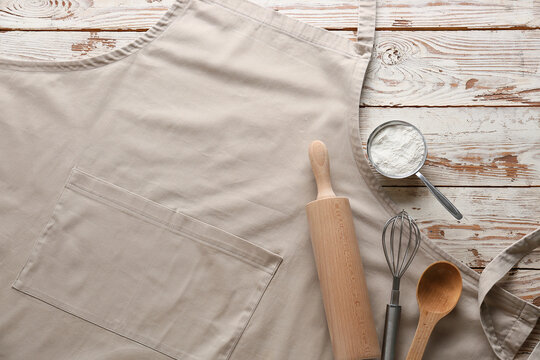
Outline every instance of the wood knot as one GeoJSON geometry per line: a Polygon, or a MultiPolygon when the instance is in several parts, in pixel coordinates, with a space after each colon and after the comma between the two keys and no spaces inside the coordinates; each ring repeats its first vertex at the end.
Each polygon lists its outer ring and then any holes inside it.
{"type": "Polygon", "coordinates": [[[73,16],[74,14],[79,13],[92,6],[92,0],[31,0],[27,1],[15,0],[6,0],[0,10],[7,14],[23,18],[43,19],[62,20],[73,16]]]}
{"type": "Polygon", "coordinates": [[[384,51],[381,58],[382,62],[387,65],[395,65],[401,63],[403,60],[403,55],[399,49],[393,46],[388,46],[384,51]]]}

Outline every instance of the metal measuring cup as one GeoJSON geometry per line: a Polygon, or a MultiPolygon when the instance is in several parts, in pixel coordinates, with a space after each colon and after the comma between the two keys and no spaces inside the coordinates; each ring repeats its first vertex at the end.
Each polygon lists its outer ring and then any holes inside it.
{"type": "Polygon", "coordinates": [[[379,173],[389,178],[400,179],[415,175],[422,181],[436,198],[455,218],[459,220],[463,217],[459,210],[433,185],[420,173],[420,170],[424,164],[428,153],[426,141],[422,133],[413,125],[405,121],[393,120],[384,123],[376,127],[371,133],[367,142],[367,152],[370,162],[379,173]],[[424,151],[423,158],[419,165],[409,173],[397,176],[393,174],[388,174],[381,170],[373,160],[371,154],[371,146],[376,135],[383,129],[389,126],[393,126],[395,125],[407,126],[414,129],[421,136],[424,146],[424,151]]]}

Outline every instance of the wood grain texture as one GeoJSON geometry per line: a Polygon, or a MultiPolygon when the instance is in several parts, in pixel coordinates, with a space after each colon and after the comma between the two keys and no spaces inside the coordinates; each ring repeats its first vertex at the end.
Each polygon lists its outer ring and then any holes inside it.
{"type": "MultiPolygon", "coordinates": [[[[0,29],[45,29],[128,30],[143,30],[148,28],[162,16],[174,0],[131,0],[127,1],[103,0],[97,1],[79,0],[48,1],[44,0],[0,0],[0,29]]],[[[377,5],[377,27],[381,29],[413,29],[417,28],[442,29],[470,29],[489,28],[493,29],[524,28],[540,28],[540,5],[538,1],[482,0],[460,2],[451,0],[378,0],[377,5]]],[[[358,0],[319,0],[315,1],[297,0],[254,0],[254,2],[316,26],[332,29],[351,29],[357,26],[358,0]]]]}
{"type": "MultiPolygon", "coordinates": [[[[360,127],[362,139],[366,140],[373,129],[381,123],[392,120],[402,120],[410,122],[419,128],[426,138],[428,149],[428,158],[422,172],[427,178],[437,186],[540,186],[540,107],[502,107],[484,108],[480,107],[446,108],[375,108],[367,107],[360,110],[360,127]]],[[[383,186],[423,186],[416,177],[400,180],[389,179],[374,172],[383,186]]]]}
{"type": "Polygon", "coordinates": [[[315,259],[334,356],[335,360],[362,359],[371,359],[380,356],[380,350],[359,249],[349,199],[342,197],[336,197],[332,188],[328,150],[323,142],[316,140],[311,143],[308,150],[309,159],[317,185],[317,198],[306,205],[306,209],[313,252],[315,259]]]}
{"type": "MultiPolygon", "coordinates": [[[[124,46],[142,36],[144,33],[133,31],[0,31],[0,58],[19,60],[53,60],[58,61],[80,59],[101,55],[102,54],[124,46]]],[[[336,33],[352,40],[356,37],[352,31],[333,31],[336,33]]]]}
{"type": "Polygon", "coordinates": [[[463,1],[449,0],[377,0],[377,28],[383,28],[402,29],[406,28],[413,29],[423,28],[444,29],[472,29],[487,28],[494,29],[523,28],[536,28],[540,26],[540,4],[536,1],[486,0],[463,1]]]}
{"type": "Polygon", "coordinates": [[[499,283],[500,286],[505,289],[538,306],[540,306],[540,270],[511,270],[499,283]]]}
{"type": "MultiPolygon", "coordinates": [[[[401,207],[408,211],[428,237],[450,254],[471,267],[483,267],[505,248],[540,226],[540,219],[538,215],[538,190],[534,188],[459,188],[447,187],[440,190],[463,212],[464,218],[460,221],[455,221],[424,187],[386,187],[385,192],[401,207]]],[[[523,258],[517,267],[536,269],[540,268],[540,248],[523,258]]]]}
{"type": "Polygon", "coordinates": [[[0,32],[0,58],[19,60],[41,60],[58,61],[82,59],[103,54],[126,45],[143,35],[139,32],[107,32],[103,31],[99,32],[73,31],[7,31],[5,32],[0,32]]]}
{"type": "Polygon", "coordinates": [[[59,1],[37,0],[33,1],[27,0],[0,0],[0,29],[37,30],[55,30],[59,29],[66,30],[91,29],[112,30],[128,29],[133,30],[145,30],[154,24],[167,10],[174,0],[155,1],[137,0],[129,0],[125,2],[120,2],[113,0],[102,0],[98,1],[86,0],[65,0],[59,1]]]}
{"type": "MultiPolygon", "coordinates": [[[[133,0],[125,2],[119,2],[112,0],[93,1],[89,0],[66,0],[59,2],[50,2],[46,0],[27,1],[19,0],[1,0],[0,5],[0,29],[34,30],[38,29],[53,30],[59,29],[66,30],[82,29],[89,30],[146,30],[160,18],[174,2],[174,0],[133,0]]],[[[301,1],[291,2],[284,0],[255,0],[254,2],[316,26],[332,29],[356,28],[358,5],[357,0],[335,0],[301,1]]]]}
{"type": "Polygon", "coordinates": [[[367,74],[367,78],[362,96],[362,104],[372,106],[540,106],[540,30],[524,31],[378,31],[376,37],[375,50],[367,74]]]}
{"type": "Polygon", "coordinates": [[[416,294],[420,313],[417,328],[406,358],[408,360],[422,360],[425,349],[433,330],[438,322],[447,315],[454,309],[458,302],[462,292],[462,278],[459,269],[452,263],[445,261],[439,261],[432,264],[423,272],[418,283],[416,294]]]}
{"type": "Polygon", "coordinates": [[[372,312],[361,258],[352,218],[352,214],[348,198],[342,197],[332,197],[310,202],[306,207],[311,240],[332,346],[335,360],[362,359],[370,359],[377,358],[380,354],[380,350],[372,312]]]}

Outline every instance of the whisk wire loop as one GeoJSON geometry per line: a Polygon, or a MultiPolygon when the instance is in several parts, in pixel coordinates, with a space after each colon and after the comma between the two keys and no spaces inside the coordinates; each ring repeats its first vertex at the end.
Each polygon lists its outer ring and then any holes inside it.
{"type": "Polygon", "coordinates": [[[420,244],[420,232],[418,226],[410,216],[405,211],[401,211],[399,214],[393,217],[386,222],[383,229],[382,238],[383,251],[387,262],[391,272],[394,277],[401,278],[411,264],[420,244]],[[390,233],[387,237],[387,231],[390,227],[390,233]],[[399,238],[396,236],[399,231],[399,238]]]}

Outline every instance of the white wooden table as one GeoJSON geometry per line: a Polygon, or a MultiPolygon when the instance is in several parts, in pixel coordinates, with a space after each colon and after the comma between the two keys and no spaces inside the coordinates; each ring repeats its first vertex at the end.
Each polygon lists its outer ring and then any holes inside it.
{"type": "MultiPolygon", "coordinates": [[[[501,250],[540,225],[540,2],[504,0],[377,0],[376,46],[362,96],[361,126],[364,137],[378,124],[391,119],[401,119],[417,125],[427,137],[430,154],[423,173],[449,197],[465,215],[463,221],[455,222],[416,179],[397,181],[379,178],[390,196],[417,219],[430,238],[463,262],[479,272],[501,250]]],[[[0,0],[0,58],[62,60],[95,56],[121,46],[138,37],[159,19],[174,0],[0,0]]],[[[301,20],[353,39],[356,28],[357,0],[255,0],[261,4],[301,20]]],[[[526,300],[540,305],[540,249],[522,260],[503,283],[504,287],[526,300]]],[[[525,358],[540,337],[540,323],[520,351],[520,358],[525,358]]]]}

